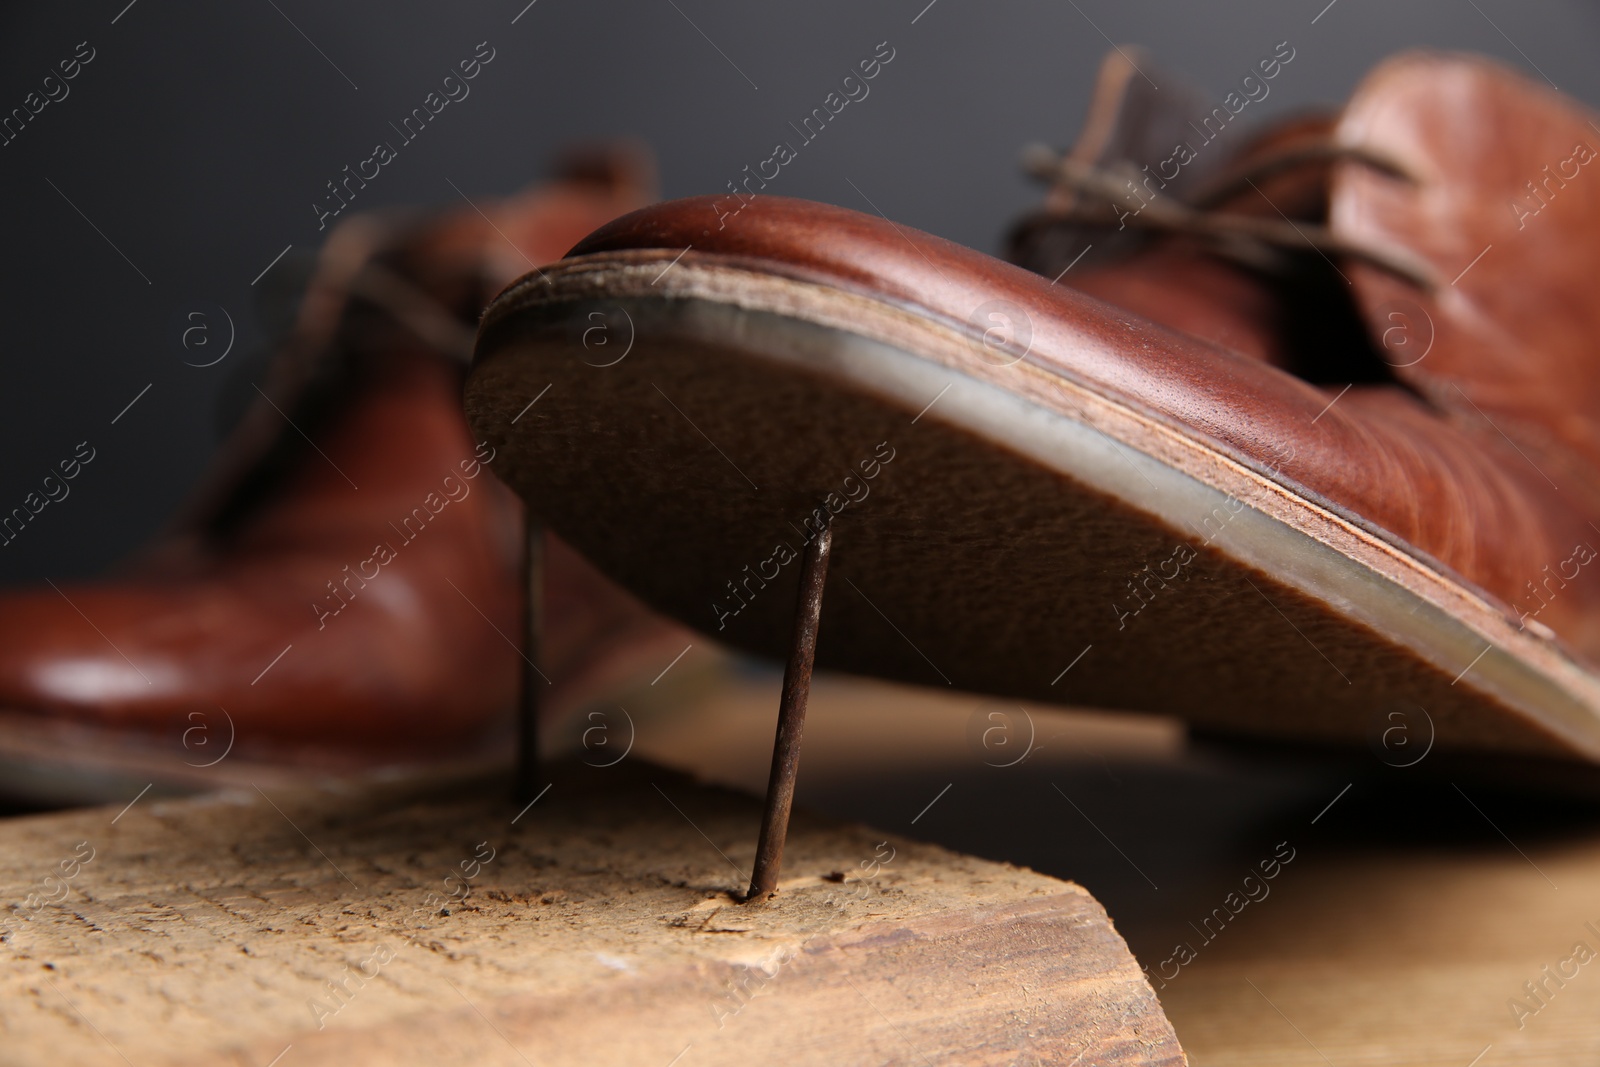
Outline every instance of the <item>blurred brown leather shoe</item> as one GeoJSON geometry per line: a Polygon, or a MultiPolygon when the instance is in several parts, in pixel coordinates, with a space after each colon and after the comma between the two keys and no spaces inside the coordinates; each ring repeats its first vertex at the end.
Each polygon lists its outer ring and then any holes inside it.
{"type": "MultiPolygon", "coordinates": [[[[1600,185],[1583,170],[1597,127],[1577,105],[1484,60],[1410,54],[1381,66],[1339,116],[1281,125],[1235,154],[1205,139],[1147,185],[1145,167],[1179,159],[1168,123],[1112,69],[1080,150],[1034,164],[1059,185],[1044,213],[1018,231],[1018,252],[1042,277],[870,215],[769,196],[706,198],[656,205],[602,227],[561,263],[506,290],[487,311],[466,393],[471,425],[500,452],[500,471],[564,536],[654,607],[737,646],[780,658],[787,651],[800,556],[824,518],[835,531],[817,649],[818,665],[1011,697],[1169,713],[1221,732],[1377,744],[1388,762],[1415,761],[1434,747],[1600,761],[1599,479],[1594,448],[1600,365],[1585,348],[1595,332],[1600,185]],[[582,329],[596,317],[628,323],[637,339],[626,362],[600,369],[583,359],[582,329]],[[537,435],[512,417],[553,380],[537,435]]],[[[1189,139],[1227,124],[1233,107],[1197,115],[1189,139]]]]}
{"type": "MultiPolygon", "coordinates": [[[[5,594],[0,605],[0,760],[103,759],[147,765],[152,777],[200,767],[232,747],[235,759],[332,766],[459,753],[482,738],[514,702],[519,666],[522,519],[520,504],[496,479],[496,451],[473,441],[460,410],[461,379],[478,313],[500,286],[533,265],[556,257],[589,230],[651,197],[649,163],[620,151],[575,157],[563,177],[507,200],[421,218],[398,213],[354,218],[335,229],[318,259],[294,326],[196,500],[169,533],[110,580],[5,594]]],[[[646,660],[657,668],[682,646],[673,627],[654,619],[562,544],[547,549],[546,708],[557,714],[646,660]]],[[[13,768],[5,787],[38,795],[52,788],[13,768]]]]}

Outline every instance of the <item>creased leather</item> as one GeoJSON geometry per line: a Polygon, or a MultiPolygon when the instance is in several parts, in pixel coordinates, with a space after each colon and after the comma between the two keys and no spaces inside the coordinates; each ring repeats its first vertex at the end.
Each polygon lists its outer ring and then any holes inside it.
{"type": "Polygon", "coordinates": [[[1418,301],[1431,319],[1434,343],[1426,358],[1396,373],[1469,425],[1494,423],[1530,455],[1524,473],[1543,479],[1533,468],[1566,463],[1568,477],[1545,471],[1567,493],[1589,492],[1600,458],[1600,354],[1600,121],[1572,101],[1489,59],[1413,52],[1389,60],[1363,81],[1346,108],[1335,135],[1343,143],[1382,152],[1401,162],[1418,180],[1408,184],[1357,167],[1339,166],[1332,189],[1331,223],[1336,232],[1369,246],[1404,248],[1433,264],[1444,283],[1436,293],[1420,293],[1364,268],[1350,272],[1373,331],[1390,327],[1383,310],[1395,299],[1418,301]],[[1563,447],[1578,454],[1564,458],[1551,454],[1563,447]]]}

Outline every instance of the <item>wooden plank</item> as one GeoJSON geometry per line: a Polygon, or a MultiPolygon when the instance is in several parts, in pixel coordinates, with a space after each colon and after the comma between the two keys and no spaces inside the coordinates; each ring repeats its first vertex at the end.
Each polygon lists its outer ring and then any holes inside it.
{"type": "Polygon", "coordinates": [[[521,814],[505,797],[506,783],[461,776],[256,789],[12,819],[0,825],[0,888],[10,904],[0,991],[0,1061],[144,1065],[217,1062],[284,1067],[320,1063],[648,1064],[1027,1063],[1181,1064],[1183,1057],[1148,984],[1099,905],[1077,885],[802,814],[796,818],[776,902],[748,908],[731,899],[748,878],[758,819],[757,802],[633,760],[613,768],[566,765],[544,795],[521,814]]]}

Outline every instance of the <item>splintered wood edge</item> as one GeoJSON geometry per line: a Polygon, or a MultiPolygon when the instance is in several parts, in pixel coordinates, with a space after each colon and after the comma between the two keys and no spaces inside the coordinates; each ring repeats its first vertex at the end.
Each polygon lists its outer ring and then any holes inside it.
{"type": "Polygon", "coordinates": [[[842,935],[813,937],[761,967],[708,963],[661,973],[623,977],[594,988],[558,996],[518,995],[400,1020],[386,1026],[305,1036],[294,1044],[298,1063],[335,1064],[454,1056],[476,1063],[657,1063],[742,1064],[771,1059],[786,1063],[909,1062],[987,1064],[1078,1062],[1101,1064],[1185,1064],[1163,1012],[1097,902],[1073,885],[1068,891],[1034,900],[860,926],[842,935]]]}
{"type": "Polygon", "coordinates": [[[6,902],[0,1020],[10,1053],[24,1061],[267,1064],[292,1046],[293,1062],[655,1063],[709,1064],[780,1055],[788,1062],[1011,1062],[1183,1063],[1182,1053],[1152,989],[1097,901],[1071,882],[796,813],[777,901],[758,907],[735,902],[755,848],[757,802],[633,761],[614,768],[564,767],[540,802],[518,813],[502,782],[451,775],[253,790],[23,818],[0,824],[0,899],[6,902]]]}

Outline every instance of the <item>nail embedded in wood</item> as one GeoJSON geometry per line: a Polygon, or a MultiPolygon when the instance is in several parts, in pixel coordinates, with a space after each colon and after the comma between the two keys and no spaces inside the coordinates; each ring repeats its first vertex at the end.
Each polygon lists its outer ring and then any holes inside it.
{"type": "Polygon", "coordinates": [[[519,804],[532,800],[536,794],[540,767],[538,733],[541,676],[538,671],[543,624],[543,530],[537,520],[530,513],[526,520],[523,551],[523,578],[524,600],[522,623],[522,662],[517,720],[517,748],[514,799],[519,804]]]}
{"type": "Polygon", "coordinates": [[[820,619],[821,606],[832,536],[831,526],[823,525],[807,546],[800,576],[800,587],[789,657],[784,675],[772,763],[754,869],[746,903],[767,900],[776,890],[792,806],[820,619]]]}

